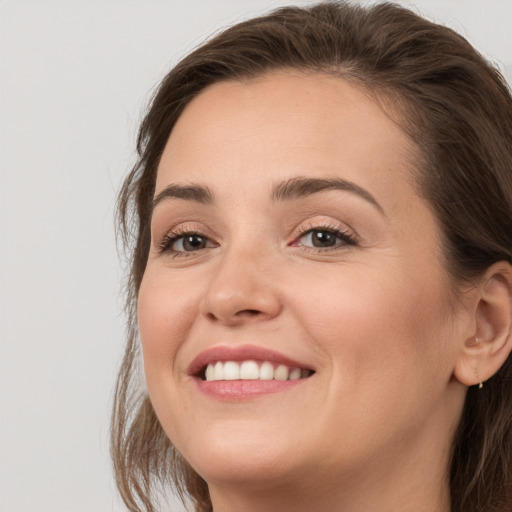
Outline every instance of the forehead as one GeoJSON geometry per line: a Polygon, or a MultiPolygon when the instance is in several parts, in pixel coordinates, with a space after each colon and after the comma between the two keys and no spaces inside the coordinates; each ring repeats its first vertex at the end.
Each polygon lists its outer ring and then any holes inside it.
{"type": "Polygon", "coordinates": [[[287,72],[277,72],[250,81],[217,83],[206,89],[190,102],[178,120],[170,136],[160,163],[157,177],[156,192],[173,180],[210,182],[220,184],[226,180],[233,181],[237,175],[243,176],[245,185],[253,179],[255,185],[278,176],[283,179],[290,178],[298,174],[332,174],[368,185],[368,181],[381,181],[383,185],[388,181],[390,173],[401,180],[410,178],[413,145],[397,124],[390,119],[367,91],[340,78],[321,74],[307,74],[287,72]]]}

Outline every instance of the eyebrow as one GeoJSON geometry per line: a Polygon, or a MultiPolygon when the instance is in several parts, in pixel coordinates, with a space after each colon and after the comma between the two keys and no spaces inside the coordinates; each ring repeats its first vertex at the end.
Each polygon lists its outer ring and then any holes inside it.
{"type": "Polygon", "coordinates": [[[339,178],[327,179],[323,179],[300,177],[296,177],[277,184],[273,189],[271,197],[275,201],[282,201],[295,199],[305,197],[327,190],[340,190],[349,192],[357,195],[371,204],[383,215],[386,216],[385,211],[372,194],[365,189],[350,181],[339,178]]]}
{"type": "Polygon", "coordinates": [[[213,202],[213,194],[209,188],[205,186],[192,184],[186,185],[177,184],[173,183],[163,189],[152,201],[152,210],[154,210],[156,206],[164,200],[170,198],[175,198],[198,202],[202,204],[208,204],[213,202]]]}
{"type": "MultiPolygon", "coordinates": [[[[386,216],[385,211],[372,194],[365,189],[354,183],[345,179],[337,178],[328,179],[324,178],[317,178],[297,177],[279,183],[274,186],[271,193],[271,199],[274,201],[286,201],[306,197],[327,190],[340,190],[349,192],[357,195],[371,204],[382,214],[386,216]]],[[[207,186],[196,184],[187,184],[185,185],[174,183],[164,188],[152,201],[152,211],[159,204],[166,199],[172,198],[193,201],[203,204],[211,204],[214,200],[214,194],[207,186]]]]}

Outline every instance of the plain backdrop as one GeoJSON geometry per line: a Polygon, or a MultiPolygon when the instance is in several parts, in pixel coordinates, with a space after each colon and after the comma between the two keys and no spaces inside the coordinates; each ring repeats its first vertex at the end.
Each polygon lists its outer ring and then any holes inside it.
{"type": "MultiPolygon", "coordinates": [[[[113,223],[113,205],[123,176],[133,162],[136,130],[149,95],[168,68],[208,35],[232,23],[290,2],[266,0],[0,0],[0,295],[0,512],[103,512],[123,510],[112,481],[108,449],[109,416],[115,375],[123,347],[123,320],[120,284],[123,275],[116,250],[113,223]]],[[[512,0],[426,0],[400,3],[414,5],[422,13],[461,32],[512,80],[512,0]]],[[[180,505],[170,505],[168,510],[181,511],[180,505]]]]}

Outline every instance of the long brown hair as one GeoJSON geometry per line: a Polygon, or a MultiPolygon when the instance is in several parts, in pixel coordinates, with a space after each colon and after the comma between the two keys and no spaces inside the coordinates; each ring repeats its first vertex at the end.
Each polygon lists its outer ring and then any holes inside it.
{"type": "MultiPolygon", "coordinates": [[[[449,29],[426,20],[404,8],[388,3],[366,8],[339,1],[322,3],[307,8],[287,7],[231,27],[187,56],[165,77],[154,96],[140,128],[137,145],[139,160],[125,181],[119,195],[118,210],[120,234],[129,252],[130,270],[126,289],[129,320],[126,350],[118,377],[112,421],[112,454],[118,488],[128,508],[135,512],[156,510],[155,497],[160,490],[172,487],[185,499],[192,500],[197,512],[212,511],[206,483],[186,463],[163,432],[142,384],[138,369],[140,355],[136,321],[136,300],[148,256],[150,212],[158,163],[173,127],[186,105],[205,88],[218,81],[247,80],[280,68],[333,74],[368,89],[414,141],[419,155],[415,177],[422,195],[429,201],[441,224],[446,265],[457,284],[475,277],[496,261],[512,261],[512,97],[502,75],[485,61],[464,38],[449,29]]],[[[507,512],[512,506],[512,361],[510,357],[497,374],[487,382],[483,390],[470,389],[453,447],[451,481],[452,512],[507,512]]]]}

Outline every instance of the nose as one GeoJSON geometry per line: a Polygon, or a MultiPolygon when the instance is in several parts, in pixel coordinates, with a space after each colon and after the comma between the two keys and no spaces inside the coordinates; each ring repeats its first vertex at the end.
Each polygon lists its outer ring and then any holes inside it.
{"type": "Polygon", "coordinates": [[[233,253],[225,254],[218,263],[201,303],[201,312],[209,321],[229,326],[234,326],[271,320],[280,314],[282,304],[278,293],[275,272],[268,263],[264,263],[253,253],[233,253]]]}

